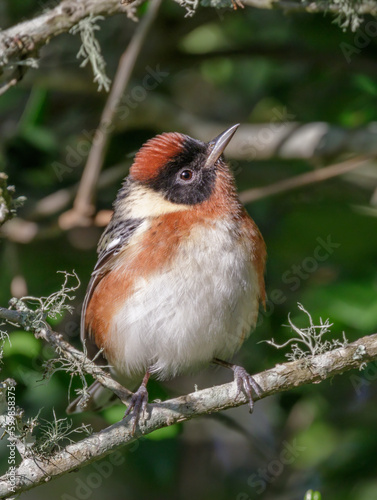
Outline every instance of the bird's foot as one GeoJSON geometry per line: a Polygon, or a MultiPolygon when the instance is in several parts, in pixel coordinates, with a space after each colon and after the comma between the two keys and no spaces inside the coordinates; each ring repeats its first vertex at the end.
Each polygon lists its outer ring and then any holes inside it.
{"type": "Polygon", "coordinates": [[[135,433],[136,427],[140,421],[146,421],[146,412],[148,401],[148,391],[143,383],[136,392],[132,396],[131,400],[125,413],[124,418],[130,415],[133,420],[132,435],[135,433]]]}
{"type": "Polygon", "coordinates": [[[242,389],[245,393],[249,403],[249,413],[253,413],[254,403],[252,392],[253,389],[255,393],[259,398],[262,393],[262,389],[255,380],[243,367],[234,365],[232,369],[234,373],[234,380],[237,385],[237,397],[241,393],[242,389]]]}

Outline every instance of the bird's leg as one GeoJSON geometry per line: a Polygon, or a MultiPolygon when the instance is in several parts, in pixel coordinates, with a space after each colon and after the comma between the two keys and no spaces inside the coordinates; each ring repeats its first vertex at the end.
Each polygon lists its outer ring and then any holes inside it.
{"type": "Polygon", "coordinates": [[[242,0],[231,0],[232,4],[234,10],[237,10],[238,7],[245,8],[242,2],[240,1],[242,0]]]}
{"type": "Polygon", "coordinates": [[[150,375],[149,371],[147,371],[140,386],[136,392],[132,396],[131,400],[125,413],[124,418],[131,414],[134,419],[134,422],[132,430],[132,434],[134,434],[138,423],[141,416],[144,422],[145,418],[145,414],[147,406],[148,400],[148,392],[146,386],[148,382],[150,375]]]}
{"type": "Polygon", "coordinates": [[[214,363],[224,367],[231,369],[234,373],[234,380],[237,385],[237,396],[241,393],[242,389],[245,392],[249,403],[249,410],[251,414],[254,407],[254,403],[252,393],[252,388],[258,397],[260,397],[262,393],[262,390],[255,380],[243,367],[236,365],[230,363],[219,359],[214,357],[213,362],[214,363]]]}

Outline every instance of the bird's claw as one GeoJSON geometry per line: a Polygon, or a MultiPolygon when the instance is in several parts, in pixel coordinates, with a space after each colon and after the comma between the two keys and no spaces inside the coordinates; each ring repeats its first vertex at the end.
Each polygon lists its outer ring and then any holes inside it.
{"type": "Polygon", "coordinates": [[[132,434],[135,434],[136,427],[140,420],[145,421],[146,419],[146,412],[148,401],[148,392],[145,386],[141,385],[137,391],[133,394],[131,400],[125,413],[123,418],[126,418],[129,414],[134,421],[132,429],[132,434]]]}
{"type": "Polygon", "coordinates": [[[249,404],[249,412],[252,413],[254,408],[254,402],[252,393],[252,389],[259,398],[262,393],[262,389],[255,380],[244,368],[240,366],[236,366],[233,370],[234,370],[234,379],[237,385],[237,398],[243,389],[248,400],[249,404]]]}

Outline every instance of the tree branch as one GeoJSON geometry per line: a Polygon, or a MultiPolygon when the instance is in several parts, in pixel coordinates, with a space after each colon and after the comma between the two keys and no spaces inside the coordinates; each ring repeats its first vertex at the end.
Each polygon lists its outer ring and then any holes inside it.
{"type": "Polygon", "coordinates": [[[119,13],[131,12],[135,5],[140,3],[145,0],[132,1],[133,5],[128,5],[121,4],[120,0],[81,0],[77,1],[69,0],[64,0],[57,6],[30,20],[25,21],[5,30],[0,32],[0,75],[2,69],[9,64],[18,60],[22,56],[24,57],[34,52],[60,34],[67,32],[80,21],[91,14],[94,16],[100,15],[109,16],[119,13]]]}
{"type": "Polygon", "coordinates": [[[372,158],[358,157],[343,162],[318,169],[295,176],[261,187],[242,191],[239,196],[242,203],[247,204],[263,198],[292,190],[301,187],[333,178],[344,174],[362,166],[369,162],[372,158]]]}
{"type": "MultiPolygon", "coordinates": [[[[242,124],[226,150],[226,158],[237,160],[264,160],[273,158],[288,159],[306,159],[332,157],[346,153],[362,155],[372,155],[377,154],[377,133],[376,122],[370,122],[367,126],[358,128],[344,128],[325,122],[317,122],[301,123],[296,121],[297,116],[285,107],[276,107],[271,110],[271,118],[270,122],[252,124],[246,123],[242,124]]],[[[226,129],[231,123],[207,121],[167,100],[163,96],[150,93],[147,99],[135,108],[126,121],[122,120],[117,116],[114,123],[117,133],[121,133],[132,128],[151,128],[160,133],[171,130],[180,132],[207,141],[218,135],[219,131],[226,129]]]]}
{"type": "Polygon", "coordinates": [[[9,89],[17,84],[19,80],[16,78],[11,78],[7,83],[0,87],[0,96],[7,92],[9,89]]]}
{"type": "MultiPolygon", "coordinates": [[[[160,403],[148,404],[148,419],[137,426],[135,435],[132,431],[132,422],[128,418],[63,449],[47,458],[39,457],[24,458],[16,470],[16,485],[12,486],[6,475],[0,478],[0,498],[6,498],[35,487],[63,474],[80,468],[104,457],[119,448],[137,439],[158,429],[204,415],[243,405],[248,402],[244,394],[237,396],[237,388],[235,382],[205,389],[160,403]]],[[[287,363],[279,364],[273,368],[253,376],[263,391],[261,397],[255,397],[256,400],[310,383],[317,383],[352,369],[360,369],[366,363],[377,359],[377,333],[360,339],[346,346],[315,356],[287,363]]],[[[0,308],[0,318],[21,323],[20,312],[0,308]]],[[[61,346],[61,338],[58,343],[55,334],[47,333],[42,336],[49,342],[61,346]]],[[[69,344],[65,347],[67,352],[76,351],[69,344]]]]}
{"type": "MultiPolygon", "coordinates": [[[[261,9],[274,9],[276,8],[284,10],[286,12],[296,12],[319,13],[328,13],[338,14],[341,10],[337,3],[314,1],[308,1],[280,0],[242,0],[242,4],[261,9]]],[[[367,0],[361,4],[354,7],[360,15],[366,14],[377,15],[377,5],[374,1],[367,0]]]]}
{"type": "MultiPolygon", "coordinates": [[[[26,57],[33,54],[55,37],[68,31],[80,21],[91,14],[94,16],[101,15],[108,17],[118,13],[127,13],[132,16],[133,8],[146,0],[127,0],[123,3],[119,0],[63,0],[59,5],[30,20],[25,21],[0,32],[0,75],[5,67],[12,63],[17,64],[21,57],[26,57]]],[[[243,0],[244,5],[262,9],[269,9],[278,8],[288,12],[306,12],[310,13],[329,12],[337,14],[340,10],[338,4],[325,1],[307,2],[288,0],[243,0]]],[[[356,7],[357,13],[362,15],[367,14],[377,15],[377,5],[375,1],[367,0],[356,7]]],[[[184,6],[183,0],[175,0],[179,5],[184,6]]]]}
{"type": "MultiPolygon", "coordinates": [[[[287,109],[280,110],[276,109],[276,118],[272,119],[270,123],[258,124],[246,124],[241,126],[234,138],[229,144],[226,151],[226,156],[239,160],[261,160],[274,158],[289,159],[309,159],[323,157],[330,157],[345,153],[352,153],[362,155],[377,154],[377,133],[374,129],[375,123],[370,123],[367,127],[356,129],[347,129],[335,126],[325,122],[300,123],[293,121],[280,121],[278,117],[287,114],[287,109]]],[[[201,134],[197,136],[205,140],[222,129],[222,125],[199,122],[197,126],[201,134]]]]}
{"type": "MultiPolygon", "coordinates": [[[[52,330],[46,322],[45,327],[34,331],[36,337],[42,339],[53,346],[57,353],[75,365],[80,365],[84,371],[92,376],[103,385],[115,393],[121,400],[125,401],[133,394],[116,381],[107,373],[101,368],[87,358],[84,353],[76,349],[63,339],[62,335],[52,331],[52,330]]],[[[30,320],[29,322],[30,313],[15,310],[11,310],[0,307],[0,318],[17,325],[30,329],[30,320]]]]}

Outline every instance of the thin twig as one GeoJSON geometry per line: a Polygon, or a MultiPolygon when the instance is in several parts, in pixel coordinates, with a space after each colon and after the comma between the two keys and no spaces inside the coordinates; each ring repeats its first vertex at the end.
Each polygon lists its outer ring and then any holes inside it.
{"type": "MultiPolygon", "coordinates": [[[[69,206],[73,201],[78,190],[79,182],[66,188],[63,188],[54,192],[39,200],[31,211],[28,219],[33,220],[37,220],[41,218],[50,217],[60,212],[69,206]]],[[[115,182],[119,182],[125,175],[127,171],[127,165],[125,161],[124,163],[120,163],[108,168],[99,175],[97,186],[97,190],[99,190],[113,186],[115,182]]]]}
{"type": "Polygon", "coordinates": [[[149,31],[157,14],[161,0],[154,0],[151,4],[148,11],[141,22],[126,50],[122,54],[110,93],[103,111],[98,128],[95,133],[92,145],[81,179],[77,194],[73,205],[73,209],[62,215],[59,220],[60,224],[64,229],[77,225],[88,225],[90,218],[94,212],[93,199],[101,169],[102,169],[110,137],[114,129],[113,122],[122,97],[129,82],[139,54],[149,31]]]}
{"type": "MultiPolygon", "coordinates": [[[[27,60],[22,57],[12,74],[9,78],[9,81],[3,85],[0,89],[0,96],[4,94],[11,88],[21,81],[25,75],[29,67],[36,67],[39,65],[33,60],[35,59],[30,59],[31,63],[29,65],[27,60]]],[[[1,60],[1,54],[0,57],[1,60]]]]}
{"type": "Polygon", "coordinates": [[[17,78],[13,78],[5,84],[0,88],[0,96],[6,93],[10,88],[14,86],[18,83],[18,79],[17,78]]]}
{"type": "Polygon", "coordinates": [[[358,168],[371,160],[373,157],[358,157],[343,162],[309,172],[268,185],[268,186],[246,190],[240,193],[240,199],[242,203],[250,203],[266,197],[288,191],[311,184],[327,180],[358,168]]]}

